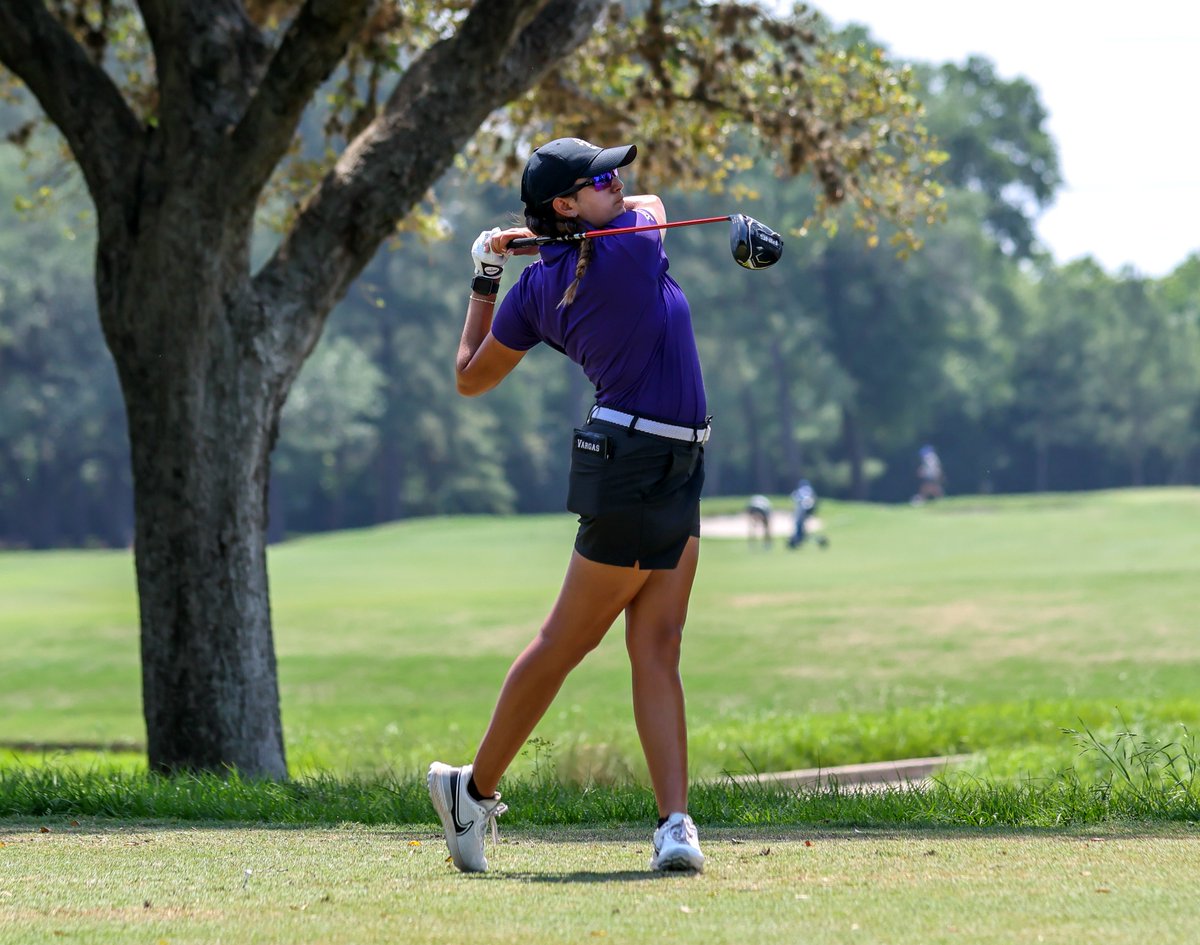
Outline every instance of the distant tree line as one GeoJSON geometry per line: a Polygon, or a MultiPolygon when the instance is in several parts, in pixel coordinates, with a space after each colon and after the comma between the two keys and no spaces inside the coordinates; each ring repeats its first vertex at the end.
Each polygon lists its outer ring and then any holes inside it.
{"type": "MultiPolygon", "coordinates": [[[[786,235],[785,258],[771,270],[748,274],[732,264],[719,226],[676,230],[667,235],[672,271],[691,299],[716,429],[709,450],[708,495],[789,491],[802,474],[827,495],[900,502],[913,492],[917,447],[934,443],[947,470],[949,493],[1045,491],[1200,481],[1200,253],[1163,278],[1107,271],[1088,258],[1057,266],[1036,245],[1031,222],[1061,182],[1036,90],[1021,80],[1001,81],[984,59],[923,70],[929,125],[945,152],[946,221],[928,226],[921,251],[899,259],[884,232],[867,236],[839,217],[801,237],[789,234],[812,210],[811,181],[782,181],[752,168],[740,177],[738,196],[665,193],[668,212],[675,218],[745,210],[786,235]]],[[[465,401],[454,392],[452,367],[467,291],[469,240],[484,226],[505,223],[518,208],[513,187],[499,191],[452,172],[438,189],[449,240],[427,242],[411,234],[377,256],[337,311],[289,396],[274,459],[271,504],[272,536],[373,524],[416,515],[555,511],[563,508],[568,435],[591,401],[583,373],[553,351],[536,349],[506,383],[483,399],[465,401]]],[[[15,148],[0,149],[0,206],[17,208],[0,231],[0,544],[11,548],[130,543],[132,506],[126,419],[117,380],[98,325],[91,274],[94,224],[85,216],[42,213],[15,148]]],[[[71,205],[69,186],[53,198],[71,205]]]]}

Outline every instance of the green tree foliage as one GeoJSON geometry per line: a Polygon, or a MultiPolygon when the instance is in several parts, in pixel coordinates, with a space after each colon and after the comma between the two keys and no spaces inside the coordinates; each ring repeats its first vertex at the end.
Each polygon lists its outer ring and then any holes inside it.
{"type": "Polygon", "coordinates": [[[1031,443],[1035,458],[1034,488],[1060,487],[1080,481],[1078,468],[1055,469],[1054,455],[1083,464],[1095,461],[1077,457],[1090,448],[1123,469],[1118,481],[1141,485],[1148,480],[1148,464],[1152,459],[1159,470],[1157,481],[1183,482],[1197,445],[1196,418],[1200,377],[1197,306],[1193,295],[1194,258],[1159,283],[1128,272],[1114,276],[1104,272],[1093,260],[1085,259],[1061,268],[1045,268],[1029,288],[1028,305],[1014,365],[1014,428],[1019,438],[1031,443]]]}
{"type": "Polygon", "coordinates": [[[1146,483],[1146,464],[1148,456],[1155,451],[1176,466],[1180,457],[1197,439],[1194,420],[1200,387],[1200,350],[1196,343],[1195,306],[1189,314],[1175,310],[1159,296],[1159,288],[1150,280],[1128,273],[1112,287],[1112,306],[1101,311],[1091,339],[1096,372],[1103,381],[1096,393],[1096,440],[1121,457],[1128,466],[1130,482],[1138,486],[1146,483]]]}
{"type": "Polygon", "coordinates": [[[283,489],[291,485],[316,491],[325,499],[324,527],[332,529],[346,527],[345,504],[355,479],[368,467],[379,443],[378,419],[382,411],[381,393],[386,379],[366,353],[347,337],[333,337],[313,354],[294,386],[287,407],[275,467],[278,485],[283,489]]]}
{"type": "Polygon", "coordinates": [[[646,189],[729,191],[736,200],[748,195],[738,176],[756,160],[764,159],[780,178],[804,174],[810,182],[810,212],[797,231],[835,206],[846,204],[859,227],[873,232],[883,220],[895,228],[897,244],[915,244],[915,229],[938,214],[941,189],[929,173],[941,158],[929,142],[912,70],[892,67],[877,45],[837,43],[820,13],[799,5],[790,17],[771,18],[751,4],[694,0],[648,0],[642,3],[609,4],[604,21],[578,54],[551,72],[546,80],[485,127],[466,154],[475,170],[511,184],[524,162],[525,152],[513,143],[573,133],[594,141],[643,141],[638,158],[639,179],[646,189]]]}
{"type": "Polygon", "coordinates": [[[1200,370],[1200,252],[1191,256],[1158,284],[1157,299],[1166,312],[1167,331],[1170,337],[1170,371],[1179,394],[1177,408],[1190,416],[1171,441],[1163,446],[1168,463],[1168,481],[1179,484],[1188,481],[1190,461],[1196,463],[1190,474],[1200,476],[1200,379],[1197,375],[1200,370]]]}
{"type": "Polygon", "coordinates": [[[1015,406],[1019,420],[1019,434],[1032,444],[1036,459],[1035,486],[1039,491],[1052,487],[1051,456],[1053,449],[1082,445],[1095,436],[1101,390],[1109,382],[1100,371],[1096,341],[1098,325],[1120,319],[1120,309],[1115,300],[1113,279],[1088,258],[1059,269],[1046,271],[1034,288],[1034,300],[1028,312],[1014,369],[1017,394],[1015,406]]]}
{"type": "Polygon", "coordinates": [[[935,68],[925,67],[919,71],[929,105],[925,121],[947,156],[938,176],[953,188],[980,192],[986,197],[985,224],[1005,251],[1018,256],[1029,256],[1034,246],[1033,220],[1038,212],[1050,204],[1061,181],[1056,148],[1044,127],[1047,116],[1036,89],[1025,79],[1002,80],[996,73],[994,65],[983,57],[971,56],[964,65],[948,63],[935,68]]]}

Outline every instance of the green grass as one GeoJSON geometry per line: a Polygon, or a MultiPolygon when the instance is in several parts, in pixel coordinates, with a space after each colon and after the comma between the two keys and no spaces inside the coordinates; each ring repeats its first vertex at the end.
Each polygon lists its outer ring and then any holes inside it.
{"type": "Polygon", "coordinates": [[[1200,838],[1169,827],[1038,831],[772,829],[710,831],[707,836],[708,869],[701,876],[660,876],[646,872],[647,838],[644,830],[508,829],[500,846],[490,851],[491,873],[465,878],[446,864],[442,838],[426,830],[346,826],[302,829],[83,820],[75,823],[20,821],[0,825],[4,885],[0,895],[0,942],[83,941],[94,943],[320,942],[324,945],[467,942],[531,945],[567,942],[771,942],[1007,945],[1011,943],[1184,943],[1193,941],[1200,910],[1194,888],[1200,865],[1200,838]]]}
{"type": "MultiPolygon", "coordinates": [[[[1087,724],[1106,742],[1126,728],[1168,742],[1200,726],[1200,643],[1195,588],[1200,586],[1200,489],[1155,489],[1086,494],[954,499],[921,509],[829,502],[821,510],[833,548],[753,552],[743,540],[705,540],[683,651],[695,776],[955,752],[974,752],[973,774],[1046,776],[1076,763],[1077,747],[1061,730],[1087,724]]],[[[556,517],[434,519],[293,541],[272,549],[270,564],[285,734],[293,772],[404,778],[422,771],[430,758],[464,759],[473,752],[508,664],[537,627],[553,599],[569,555],[574,520],[556,517]]],[[[142,742],[133,566],[128,552],[0,553],[0,737],[10,742],[142,742]]],[[[561,777],[604,784],[641,779],[644,771],[631,720],[627,663],[618,626],[570,679],[537,733],[561,777]]],[[[0,752],[0,764],[70,766],[65,755],[0,752]]],[[[705,511],[737,511],[741,500],[716,500],[705,511]]],[[[518,762],[515,774],[532,771],[533,752],[518,762]]]]}
{"type": "MultiPolygon", "coordinates": [[[[691,811],[700,823],[709,867],[701,877],[660,877],[645,870],[654,807],[631,725],[627,669],[619,627],[573,676],[502,788],[509,806],[487,876],[464,877],[449,867],[420,776],[429,758],[464,759],[473,751],[508,663],[536,628],[556,593],[574,530],[569,517],[431,520],[290,542],[270,553],[284,723],[294,780],[280,785],[209,776],[150,777],[140,752],[101,749],[142,741],[132,564],[127,552],[0,553],[0,739],[46,746],[0,750],[0,945],[45,941],[211,943],[633,942],[992,943],[1191,943],[1200,914],[1193,888],[1200,865],[1200,763],[1191,733],[1200,728],[1198,588],[1200,489],[1172,489],[1057,496],[953,500],[920,509],[829,503],[822,510],[833,549],[762,553],[739,540],[705,540],[684,648],[694,771],[691,811]],[[785,791],[734,785],[723,774],[948,753],[971,752],[970,760],[925,791],[785,791]],[[93,743],[94,750],[61,750],[52,743],[93,743]]],[[[708,511],[738,512],[740,500],[719,500],[708,511]]]]}

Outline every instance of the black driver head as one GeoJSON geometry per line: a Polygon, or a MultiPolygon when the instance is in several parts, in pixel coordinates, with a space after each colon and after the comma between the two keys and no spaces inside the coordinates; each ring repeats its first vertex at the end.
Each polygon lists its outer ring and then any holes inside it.
{"type": "Polygon", "coordinates": [[[754,270],[768,268],[778,261],[782,253],[783,241],[779,234],[744,214],[735,214],[730,217],[731,223],[730,245],[733,258],[742,267],[754,270]]]}

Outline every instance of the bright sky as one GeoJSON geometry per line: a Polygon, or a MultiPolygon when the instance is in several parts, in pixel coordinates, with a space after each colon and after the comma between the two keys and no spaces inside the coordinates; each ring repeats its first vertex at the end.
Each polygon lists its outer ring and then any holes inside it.
{"type": "Polygon", "coordinates": [[[972,52],[990,58],[1003,80],[1022,76],[1035,86],[1049,115],[1047,129],[1057,144],[1064,183],[1054,204],[1039,218],[1038,234],[1059,263],[1090,254],[1110,273],[1127,264],[1149,277],[1163,276],[1200,247],[1200,4],[1191,0],[1142,0],[1136,3],[1096,0],[1010,0],[1000,5],[980,5],[963,0],[814,0],[813,4],[837,26],[859,22],[898,59],[963,63],[972,52]]]}

